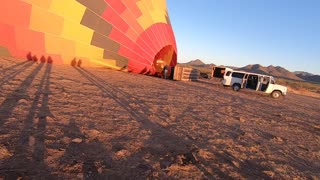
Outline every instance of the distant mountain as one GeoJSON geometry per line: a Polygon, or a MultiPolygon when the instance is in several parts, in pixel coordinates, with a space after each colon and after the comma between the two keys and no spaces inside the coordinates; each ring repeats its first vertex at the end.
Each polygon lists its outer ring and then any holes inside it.
{"type": "Polygon", "coordinates": [[[298,75],[301,76],[313,76],[314,74],[302,71],[296,71],[292,73],[294,73],[294,74],[298,76],[298,75]]]}
{"type": "Polygon", "coordinates": [[[295,75],[300,78],[307,81],[315,82],[320,83],[320,77],[319,75],[315,75],[307,72],[299,71],[294,72],[295,75]]]}
{"type": "Polygon", "coordinates": [[[240,70],[255,73],[270,75],[276,77],[287,78],[285,79],[301,80],[299,81],[304,80],[300,78],[293,73],[289,71],[282,67],[278,66],[273,66],[271,65],[267,67],[265,67],[259,64],[251,64],[253,65],[248,65],[244,67],[237,69],[240,70]]]}
{"type": "Polygon", "coordinates": [[[195,67],[203,68],[215,66],[214,64],[206,64],[199,59],[195,59],[197,60],[192,60],[186,63],[182,63],[180,64],[192,66],[195,67]]]}
{"type": "Polygon", "coordinates": [[[202,60],[197,59],[195,60],[190,61],[186,64],[197,66],[201,66],[206,64],[201,61],[202,60]]]}

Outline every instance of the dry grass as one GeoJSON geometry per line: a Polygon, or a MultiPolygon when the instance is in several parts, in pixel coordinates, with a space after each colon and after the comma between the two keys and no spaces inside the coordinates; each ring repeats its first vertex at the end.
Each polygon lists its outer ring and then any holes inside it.
{"type": "Polygon", "coordinates": [[[9,151],[4,145],[0,145],[0,159],[10,158],[13,154],[9,152],[9,151]]]}
{"type": "Polygon", "coordinates": [[[64,65],[39,64],[10,59],[0,59],[0,151],[0,178],[7,179],[272,179],[315,179],[319,178],[320,156],[320,126],[319,122],[320,112],[320,99],[307,97],[289,93],[285,98],[275,99],[243,91],[237,92],[210,82],[180,82],[104,69],[88,68],[82,69],[64,65]]]}
{"type": "Polygon", "coordinates": [[[291,92],[297,94],[310,96],[313,97],[320,97],[320,84],[318,83],[314,83],[302,81],[298,81],[283,79],[277,79],[277,83],[287,86],[290,93],[291,92]]]}

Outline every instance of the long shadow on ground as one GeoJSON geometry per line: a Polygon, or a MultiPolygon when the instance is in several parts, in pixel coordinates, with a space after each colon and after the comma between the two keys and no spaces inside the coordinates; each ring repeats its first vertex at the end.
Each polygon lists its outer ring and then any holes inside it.
{"type": "MultiPolygon", "coordinates": [[[[19,132],[6,141],[12,141],[18,137],[18,140],[14,146],[13,154],[10,158],[5,160],[1,165],[0,174],[4,175],[6,179],[33,178],[43,178],[42,175],[46,173],[45,177],[51,179],[54,177],[50,175],[50,171],[44,161],[46,152],[45,142],[46,123],[46,119],[48,116],[53,117],[49,109],[48,103],[50,91],[49,89],[50,83],[50,75],[52,64],[46,64],[46,67],[37,90],[28,114],[24,120],[24,125],[20,132],[19,132]]],[[[8,118],[18,101],[23,98],[27,90],[31,85],[33,80],[44,65],[44,63],[39,64],[21,84],[16,91],[9,95],[7,99],[14,99],[10,101],[5,101],[1,107],[7,107],[6,115],[2,118],[8,118]]],[[[0,116],[3,116],[2,112],[0,116]]]]}

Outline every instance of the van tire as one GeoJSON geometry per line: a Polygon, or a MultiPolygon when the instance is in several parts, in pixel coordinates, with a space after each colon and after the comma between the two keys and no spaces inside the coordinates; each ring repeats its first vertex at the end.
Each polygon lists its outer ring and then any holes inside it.
{"type": "Polygon", "coordinates": [[[274,90],[271,94],[271,97],[276,99],[277,98],[278,98],[282,95],[281,92],[276,90],[275,92],[274,90]]]}
{"type": "Polygon", "coordinates": [[[236,83],[237,84],[233,84],[232,89],[235,91],[239,91],[241,87],[241,85],[236,83]]]}

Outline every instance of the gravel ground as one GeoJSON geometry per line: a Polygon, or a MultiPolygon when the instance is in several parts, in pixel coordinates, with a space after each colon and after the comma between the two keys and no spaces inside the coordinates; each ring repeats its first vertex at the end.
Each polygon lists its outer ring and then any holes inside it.
{"type": "Polygon", "coordinates": [[[77,68],[69,66],[19,60],[10,58],[0,58],[0,179],[151,179],[316,179],[320,179],[320,99],[289,93],[285,98],[275,99],[248,91],[235,92],[210,81],[190,82],[173,81],[152,77],[99,68],[77,68]]]}

